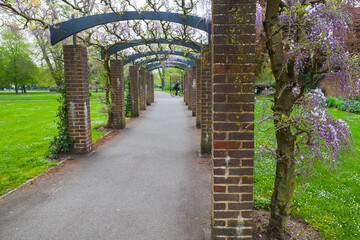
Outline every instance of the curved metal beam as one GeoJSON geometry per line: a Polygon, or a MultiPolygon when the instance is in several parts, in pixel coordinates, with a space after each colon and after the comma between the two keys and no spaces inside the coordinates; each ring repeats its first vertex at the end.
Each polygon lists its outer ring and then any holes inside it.
{"type": "Polygon", "coordinates": [[[127,56],[127,57],[124,61],[124,65],[136,61],[137,59],[149,56],[158,55],[175,55],[185,57],[195,61],[197,58],[196,59],[196,54],[190,53],[186,54],[183,52],[177,51],[173,52],[169,51],[158,51],[156,52],[150,51],[143,54],[135,54],[127,56]]]}
{"type": "Polygon", "coordinates": [[[72,35],[82,31],[96,26],[113,22],[123,21],[130,20],[157,20],[177,23],[195,28],[207,32],[210,40],[211,32],[211,24],[206,22],[205,18],[200,17],[169,12],[160,12],[146,11],[140,12],[132,11],[128,11],[121,14],[113,13],[108,13],[89,16],[73,19],[57,24],[53,27],[50,27],[51,40],[51,44],[53,45],[66,38],[72,35]]]}
{"type": "Polygon", "coordinates": [[[179,62],[176,62],[164,63],[159,62],[157,63],[152,63],[148,64],[143,68],[146,70],[150,71],[154,68],[159,68],[164,66],[165,67],[169,67],[178,66],[184,68],[184,70],[188,70],[189,69],[189,65],[179,62]]]}
{"type": "MultiPolygon", "coordinates": [[[[171,68],[175,68],[185,71],[190,70],[181,66],[175,65],[168,65],[170,66],[165,66],[171,68]]],[[[150,72],[156,70],[154,69],[159,69],[163,67],[159,65],[160,66],[156,66],[152,68],[147,69],[147,71],[148,71],[150,72]]]]}
{"type": "MultiPolygon", "coordinates": [[[[142,66],[142,65],[151,63],[161,61],[159,62],[169,60],[165,58],[159,58],[161,59],[153,58],[155,59],[148,60],[144,60],[137,63],[138,66],[142,66]]],[[[195,66],[197,64],[193,61],[184,59],[178,59],[180,58],[176,59],[170,62],[177,62],[186,64],[191,66],[195,66]]],[[[166,62],[165,63],[166,65],[166,62]]]]}
{"type": "MultiPolygon", "coordinates": [[[[166,66],[172,68],[177,68],[184,71],[187,71],[188,69],[181,66],[174,65],[170,66],[166,66]]],[[[155,67],[147,69],[147,71],[152,71],[156,69],[159,69],[163,66],[155,66],[155,67]]]]}
{"type": "MultiPolygon", "coordinates": [[[[163,38],[158,38],[160,39],[152,39],[146,40],[140,39],[134,40],[130,42],[120,42],[116,44],[109,49],[109,55],[111,55],[128,48],[142,45],[158,43],[163,44],[169,44],[178,45],[190,48],[196,51],[200,52],[201,50],[201,44],[198,45],[191,42],[175,39],[169,41],[163,38]]],[[[104,51],[102,48],[101,55],[102,59],[104,59],[105,58],[104,51]]]]}

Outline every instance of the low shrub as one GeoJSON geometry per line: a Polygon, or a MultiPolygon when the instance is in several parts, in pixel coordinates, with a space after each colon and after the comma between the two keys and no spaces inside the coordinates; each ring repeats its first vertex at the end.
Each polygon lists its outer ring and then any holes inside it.
{"type": "Polygon", "coordinates": [[[344,102],[341,100],[339,100],[335,102],[334,107],[337,108],[338,108],[338,106],[342,103],[344,102]]]}
{"type": "Polygon", "coordinates": [[[360,114],[360,101],[352,100],[345,100],[347,101],[342,101],[339,105],[338,103],[337,109],[343,111],[359,114],[360,114]]]}
{"type": "Polygon", "coordinates": [[[336,102],[337,102],[337,99],[335,98],[330,97],[326,97],[326,104],[328,108],[333,107],[334,107],[336,102]]]}

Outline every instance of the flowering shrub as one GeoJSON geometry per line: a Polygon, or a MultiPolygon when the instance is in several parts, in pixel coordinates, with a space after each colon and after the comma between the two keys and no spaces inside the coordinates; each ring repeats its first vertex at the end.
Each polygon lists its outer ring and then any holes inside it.
{"type": "Polygon", "coordinates": [[[295,107],[294,113],[291,118],[295,132],[296,130],[295,136],[297,136],[296,144],[296,155],[298,162],[307,162],[312,159],[318,159],[324,161],[322,162],[335,163],[339,158],[340,152],[343,150],[351,151],[352,147],[352,135],[346,122],[340,119],[337,119],[329,114],[326,108],[326,102],[325,97],[320,89],[317,89],[304,95],[304,96],[295,107]]]}
{"type": "MultiPolygon", "coordinates": [[[[338,161],[341,151],[345,150],[351,153],[352,149],[352,136],[348,124],[344,121],[331,116],[326,109],[327,105],[325,97],[321,90],[317,88],[303,95],[296,103],[290,117],[280,116],[279,123],[276,127],[278,129],[290,126],[292,130],[293,135],[296,139],[294,152],[295,162],[302,168],[303,166],[308,167],[319,160],[325,163],[335,164],[338,161]]],[[[270,134],[267,134],[269,141],[264,141],[260,147],[260,154],[266,154],[270,153],[275,157],[276,151],[275,138],[270,136],[274,136],[275,128],[269,128],[270,134]]],[[[268,100],[261,105],[262,110],[260,111],[261,115],[258,121],[261,123],[269,119],[274,119],[273,112],[269,111],[271,102],[268,100]]],[[[298,88],[294,88],[294,95],[298,94],[298,88]]]]}

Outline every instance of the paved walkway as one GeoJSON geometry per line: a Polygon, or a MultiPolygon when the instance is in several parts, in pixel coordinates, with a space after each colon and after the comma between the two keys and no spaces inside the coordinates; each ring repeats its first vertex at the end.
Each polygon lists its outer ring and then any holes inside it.
{"type": "Polygon", "coordinates": [[[199,142],[199,131],[195,129],[195,119],[191,117],[191,112],[187,111],[182,98],[172,97],[168,94],[157,92],[155,102],[143,115],[110,141],[98,148],[95,153],[88,157],[66,162],[49,173],[40,177],[32,184],[17,191],[0,201],[0,239],[32,239],[36,240],[61,239],[79,239],[156,240],[190,240],[210,239],[211,189],[210,169],[206,160],[198,157],[199,142]]]}

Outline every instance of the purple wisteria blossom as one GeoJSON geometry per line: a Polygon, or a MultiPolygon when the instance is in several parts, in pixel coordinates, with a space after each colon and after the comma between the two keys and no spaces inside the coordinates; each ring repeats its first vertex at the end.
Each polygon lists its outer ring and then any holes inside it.
{"type": "Polygon", "coordinates": [[[328,163],[336,163],[338,160],[342,150],[351,151],[352,147],[352,135],[348,125],[345,121],[336,118],[329,114],[327,110],[325,96],[319,88],[304,95],[295,107],[290,122],[292,122],[294,133],[297,134],[296,151],[296,155],[299,159],[299,161],[303,161],[302,156],[307,156],[305,160],[318,159],[328,163]]]}

